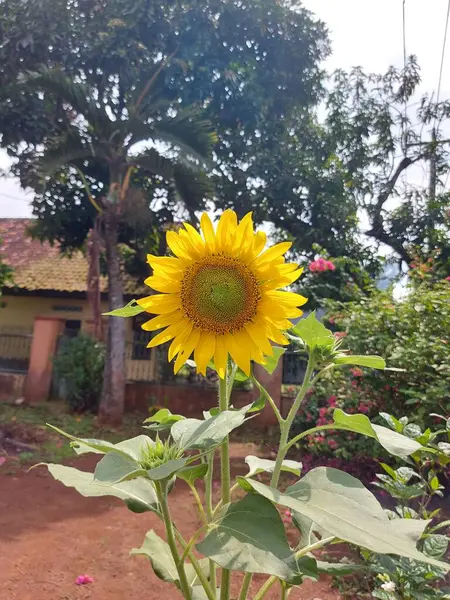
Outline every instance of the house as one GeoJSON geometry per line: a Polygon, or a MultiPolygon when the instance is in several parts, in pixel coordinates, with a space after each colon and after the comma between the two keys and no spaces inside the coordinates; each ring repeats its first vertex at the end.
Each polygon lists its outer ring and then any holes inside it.
{"type": "MultiPolygon", "coordinates": [[[[93,320],[87,297],[87,285],[88,263],[82,252],[76,252],[71,257],[61,255],[58,246],[32,239],[26,234],[32,219],[9,218],[0,220],[0,256],[13,270],[13,281],[6,285],[0,298],[0,395],[8,399],[26,394],[28,400],[42,400],[51,393],[52,379],[51,358],[57,350],[62,337],[76,335],[79,331],[89,333],[93,328],[93,320]]],[[[155,379],[156,352],[146,348],[149,334],[143,331],[140,326],[145,314],[126,320],[127,330],[127,381],[151,381],[155,379]]],[[[145,287],[128,276],[124,276],[124,289],[127,302],[133,298],[145,294],[145,287]]],[[[107,277],[101,277],[102,312],[107,312],[107,277]]]]}

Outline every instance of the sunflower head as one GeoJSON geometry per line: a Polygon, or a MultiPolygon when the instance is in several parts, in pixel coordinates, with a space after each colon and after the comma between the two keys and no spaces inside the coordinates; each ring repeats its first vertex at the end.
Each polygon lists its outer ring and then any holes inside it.
{"type": "Polygon", "coordinates": [[[280,290],[297,280],[302,271],[296,263],[286,263],[284,255],[291,246],[289,242],[280,243],[266,249],[266,234],[261,231],[254,231],[250,212],[239,223],[234,211],[228,210],[223,213],[215,230],[207,213],[202,215],[200,232],[187,223],[179,232],[168,231],[167,244],[174,256],[163,257],[148,255],[148,261],[154,272],[145,283],[159,293],[137,301],[142,308],[156,316],[142,326],[147,331],[163,330],[150,341],[149,348],[170,341],[169,360],[175,359],[175,373],[193,354],[199,373],[205,374],[207,365],[212,358],[220,378],[224,378],[229,357],[248,375],[250,371],[250,360],[263,364],[266,356],[273,356],[272,343],[284,345],[289,342],[282,332],[292,327],[290,319],[302,316],[300,308],[307,300],[302,295],[280,290]]]}

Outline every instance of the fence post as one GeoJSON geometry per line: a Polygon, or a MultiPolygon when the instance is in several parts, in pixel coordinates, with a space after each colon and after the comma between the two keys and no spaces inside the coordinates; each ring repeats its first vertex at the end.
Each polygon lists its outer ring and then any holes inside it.
{"type": "Polygon", "coordinates": [[[32,403],[47,400],[50,390],[52,378],[52,358],[56,349],[57,339],[64,327],[64,321],[60,319],[49,317],[36,317],[34,323],[33,337],[31,347],[29,366],[25,387],[24,397],[26,402],[32,403]]]}

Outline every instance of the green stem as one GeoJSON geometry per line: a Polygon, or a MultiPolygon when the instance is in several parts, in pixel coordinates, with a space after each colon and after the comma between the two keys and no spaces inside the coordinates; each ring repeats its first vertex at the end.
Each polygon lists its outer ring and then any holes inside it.
{"type": "Polygon", "coordinates": [[[193,484],[188,484],[196,502],[200,517],[204,525],[208,524],[208,520],[205,512],[199,495],[197,490],[193,484]]]}
{"type": "Polygon", "coordinates": [[[191,592],[184,568],[184,563],[180,563],[180,558],[177,547],[175,537],[174,527],[172,522],[167,499],[167,482],[161,482],[155,486],[163,520],[165,525],[167,542],[169,546],[172,556],[176,566],[182,592],[186,600],[192,600],[191,592]]]}
{"type": "Polygon", "coordinates": [[[275,583],[276,583],[277,579],[275,576],[271,576],[260,589],[254,597],[254,600],[260,600],[264,598],[267,593],[275,583]]]}
{"type": "MultiPolygon", "coordinates": [[[[194,554],[190,550],[188,553],[188,557],[205,592],[209,600],[217,600],[215,590],[215,588],[212,588],[210,583],[204,574],[203,570],[194,554]]],[[[175,529],[175,533],[181,546],[185,549],[187,545],[180,532],[175,529]]]]}
{"type": "Polygon", "coordinates": [[[181,565],[182,564],[184,563],[186,559],[190,554],[194,545],[202,533],[206,530],[208,526],[206,525],[205,525],[194,533],[194,534],[186,545],[185,545],[183,553],[179,561],[181,565]]]}
{"type": "Polygon", "coordinates": [[[247,597],[252,578],[252,574],[250,573],[246,573],[243,580],[238,600],[247,600],[247,597]]]}
{"type": "MultiPolygon", "coordinates": [[[[230,471],[229,444],[229,439],[227,435],[221,446],[221,476],[222,504],[224,505],[230,502],[231,497],[230,490],[230,482],[231,478],[230,471]]],[[[228,410],[229,399],[228,385],[230,385],[228,381],[228,368],[224,379],[219,379],[219,408],[221,412],[228,410]]],[[[222,569],[221,583],[220,600],[229,600],[230,592],[230,571],[226,569],[222,569]]]]}
{"type": "Polygon", "coordinates": [[[280,582],[281,586],[281,593],[280,600],[287,600],[288,596],[288,589],[286,585],[282,582],[280,582]]]}
{"type": "Polygon", "coordinates": [[[324,538],[315,543],[301,549],[295,553],[295,558],[298,559],[302,557],[331,543],[335,538],[334,536],[329,536],[331,537],[324,538]]]}
{"type": "Polygon", "coordinates": [[[297,395],[287,417],[280,425],[281,432],[279,448],[274,469],[271,480],[271,487],[277,488],[283,461],[287,453],[287,444],[292,423],[300,407],[311,384],[311,380],[315,366],[315,360],[310,353],[306,371],[302,386],[297,395]]]}
{"type": "Polygon", "coordinates": [[[288,450],[299,441],[304,438],[315,433],[320,431],[331,430],[341,429],[340,427],[334,424],[328,424],[326,425],[318,426],[305,431],[299,434],[293,438],[285,445],[286,451],[288,450]]]}
{"type": "MultiPolygon", "coordinates": [[[[208,469],[205,480],[205,494],[206,512],[209,523],[213,520],[213,507],[212,496],[213,482],[214,460],[214,450],[207,455],[207,459],[208,469]]],[[[210,581],[212,587],[214,591],[217,587],[216,574],[216,567],[215,563],[211,560],[209,560],[210,581]]]]}

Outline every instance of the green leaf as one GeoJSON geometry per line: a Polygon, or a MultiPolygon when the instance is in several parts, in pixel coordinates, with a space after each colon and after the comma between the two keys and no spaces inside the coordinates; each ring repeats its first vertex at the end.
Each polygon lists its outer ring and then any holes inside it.
{"type": "Polygon", "coordinates": [[[446,536],[438,534],[432,534],[427,537],[424,542],[423,548],[423,552],[427,555],[436,559],[444,557],[448,549],[449,540],[446,536]]]}
{"type": "Polygon", "coordinates": [[[439,489],[440,488],[440,484],[439,480],[437,476],[433,476],[429,484],[432,490],[435,491],[439,489]]]}
{"type": "Polygon", "coordinates": [[[281,356],[285,353],[286,349],[278,346],[273,346],[273,356],[265,356],[265,363],[261,365],[268,374],[273,374],[277,367],[281,356]]]}
{"type": "Polygon", "coordinates": [[[333,333],[324,326],[316,317],[315,310],[307,317],[302,319],[294,326],[293,330],[303,341],[309,348],[313,348],[319,346],[330,348],[335,344],[335,339],[333,333]]]}
{"type": "Polygon", "coordinates": [[[154,431],[162,431],[171,428],[173,424],[181,420],[185,419],[185,417],[181,415],[173,414],[166,408],[164,408],[159,410],[152,416],[146,419],[143,423],[151,423],[144,428],[154,431]]]}
{"type": "Polygon", "coordinates": [[[127,305],[123,307],[109,312],[103,313],[103,316],[130,317],[133,317],[146,311],[138,305],[136,300],[131,300],[127,305]]]}
{"type": "Polygon", "coordinates": [[[276,576],[293,584],[300,583],[304,574],[314,578],[318,577],[314,561],[299,565],[295,559],[294,554],[289,545],[281,518],[278,512],[271,502],[260,496],[249,494],[239,501],[223,508],[203,541],[197,545],[198,551],[215,562],[223,568],[252,573],[262,573],[276,576]]]}
{"type": "Polygon", "coordinates": [[[205,477],[208,470],[208,466],[205,462],[201,464],[187,467],[178,472],[177,475],[180,478],[186,481],[188,484],[193,485],[197,479],[202,479],[205,477]]]}
{"type": "Polygon", "coordinates": [[[429,521],[410,519],[401,519],[389,520],[387,515],[375,497],[357,479],[346,473],[330,468],[320,467],[312,470],[293,486],[288,487],[284,493],[251,479],[238,478],[239,483],[246,491],[250,488],[273,502],[287,507],[309,518],[337,538],[381,554],[395,554],[431,564],[448,570],[448,566],[429,557],[417,550],[416,545],[429,521]]]}
{"type": "Polygon", "coordinates": [[[372,424],[366,415],[360,414],[355,414],[349,415],[340,409],[336,409],[333,413],[333,419],[337,429],[345,430],[355,432],[377,440],[390,454],[404,458],[412,454],[418,450],[422,450],[421,444],[397,432],[382,426],[372,424]]]}
{"type": "Polygon", "coordinates": [[[125,502],[130,510],[137,513],[149,511],[157,511],[158,506],[156,494],[152,483],[146,479],[140,478],[116,484],[106,486],[98,483],[94,479],[94,474],[78,470],[72,467],[54,464],[46,464],[47,468],[54,478],[62,483],[66,486],[75,488],[80,494],[86,497],[94,497],[111,496],[119,498],[125,502]]]}
{"type": "Polygon", "coordinates": [[[397,433],[401,433],[403,430],[404,425],[397,419],[388,413],[380,412],[379,414],[388,424],[393,430],[399,432],[397,433]]]}
{"type": "Polygon", "coordinates": [[[258,397],[253,403],[248,411],[248,413],[258,412],[262,410],[265,406],[269,397],[267,390],[252,376],[252,381],[260,392],[258,397]]]}
{"type": "Polygon", "coordinates": [[[220,444],[227,435],[234,429],[239,427],[244,421],[251,404],[237,411],[223,411],[217,415],[204,420],[192,419],[185,419],[174,424],[171,430],[171,434],[175,442],[184,450],[193,449],[207,450],[220,444]]]}
{"type": "MultiPolygon", "coordinates": [[[[276,462],[272,460],[264,459],[252,455],[245,457],[245,461],[249,467],[249,472],[245,477],[252,477],[257,474],[262,472],[273,473],[276,462]]],[[[302,463],[290,460],[284,460],[282,464],[282,471],[289,472],[299,476],[302,469],[302,463]]]]}
{"type": "Polygon", "coordinates": [[[178,459],[174,459],[170,460],[155,468],[151,469],[146,472],[147,477],[151,480],[157,481],[165,479],[168,479],[185,467],[185,466],[189,458],[182,458],[178,459]]]}
{"type": "MultiPolygon", "coordinates": [[[[157,535],[153,529],[147,532],[143,545],[139,548],[131,549],[130,555],[142,555],[147,556],[150,560],[155,574],[161,579],[170,583],[174,583],[179,587],[179,580],[177,570],[168,544],[157,535]]],[[[185,564],[185,569],[187,578],[189,585],[195,587],[200,584],[195,571],[191,564],[185,564]]],[[[207,577],[209,573],[209,564],[207,559],[202,559],[198,561],[201,569],[207,577]]]]}
{"type": "Polygon", "coordinates": [[[413,423],[410,423],[405,426],[403,430],[403,434],[408,437],[414,439],[421,437],[422,433],[422,432],[421,428],[417,425],[413,423]]]}
{"type": "Polygon", "coordinates": [[[383,370],[387,367],[384,359],[378,356],[372,355],[340,355],[333,360],[336,365],[355,365],[377,369],[383,370]]]}
{"type": "Polygon", "coordinates": [[[105,455],[98,463],[94,472],[94,480],[98,483],[106,485],[111,485],[146,475],[146,471],[139,466],[136,461],[127,456],[114,452],[112,452],[105,455]]]}

